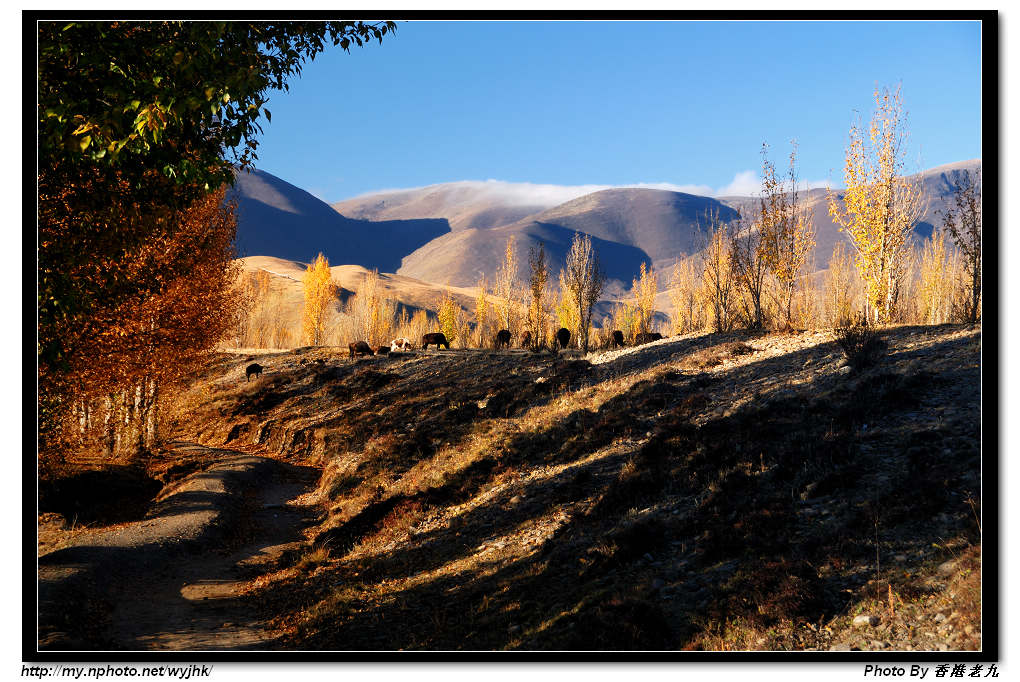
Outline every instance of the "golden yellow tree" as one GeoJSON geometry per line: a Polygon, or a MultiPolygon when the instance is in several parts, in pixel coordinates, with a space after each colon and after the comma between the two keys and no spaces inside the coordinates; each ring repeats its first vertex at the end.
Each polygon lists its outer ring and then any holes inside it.
{"type": "Polygon", "coordinates": [[[486,340],[489,336],[490,316],[490,304],[488,300],[487,283],[484,273],[480,278],[478,284],[478,293],[475,304],[475,331],[477,339],[478,347],[484,347],[486,340]]]}
{"type": "Polygon", "coordinates": [[[876,108],[866,135],[859,119],[851,126],[844,170],[845,189],[842,208],[837,194],[830,190],[828,194],[829,213],[847,234],[856,251],[856,265],[864,280],[869,314],[876,321],[886,322],[893,318],[900,290],[904,254],[908,247],[908,239],[923,210],[920,182],[902,176],[908,135],[900,89],[898,85],[894,92],[886,88],[874,92],[876,108]]]}
{"type": "Polygon", "coordinates": [[[566,274],[565,270],[561,269],[559,276],[559,284],[560,292],[559,301],[556,308],[557,317],[560,327],[568,329],[571,333],[571,338],[575,340],[578,336],[578,331],[580,327],[580,320],[579,305],[575,299],[573,293],[567,283],[566,274]]]}
{"type": "Polygon", "coordinates": [[[518,263],[514,247],[515,238],[513,234],[507,240],[504,257],[504,261],[497,274],[496,291],[498,299],[500,323],[504,329],[514,332],[516,325],[517,292],[518,286],[517,277],[518,263]]]}
{"type": "Polygon", "coordinates": [[[826,319],[830,326],[835,327],[846,324],[851,319],[853,311],[853,282],[854,276],[852,259],[845,242],[839,241],[834,247],[824,279],[825,313],[826,319]]]}
{"type": "Polygon", "coordinates": [[[668,294],[674,310],[673,323],[673,334],[686,333],[700,328],[699,309],[697,302],[698,284],[697,270],[692,258],[686,258],[682,261],[676,258],[669,283],[668,294]]]}
{"type": "Polygon", "coordinates": [[[538,249],[530,248],[529,253],[529,259],[530,271],[529,284],[531,296],[528,311],[528,329],[532,335],[532,343],[539,347],[544,347],[545,343],[546,323],[546,313],[549,306],[547,285],[549,276],[549,271],[544,251],[544,244],[540,244],[538,249]]]}
{"type": "Polygon", "coordinates": [[[733,325],[734,290],[735,276],[731,251],[732,245],[727,236],[725,227],[719,224],[716,218],[713,219],[708,245],[704,252],[704,265],[700,296],[706,307],[713,327],[717,333],[729,331],[733,325]]]}
{"type": "Polygon", "coordinates": [[[319,345],[322,339],[326,313],[330,304],[336,297],[337,288],[332,280],[328,259],[320,252],[315,260],[309,265],[303,277],[304,297],[304,306],[302,316],[302,327],[305,339],[311,345],[319,345]]]}
{"type": "Polygon", "coordinates": [[[440,331],[444,334],[451,345],[455,343],[459,336],[460,330],[460,321],[459,316],[460,306],[457,304],[449,290],[445,290],[443,299],[441,301],[438,312],[440,331]]]}
{"type": "Polygon", "coordinates": [[[768,144],[762,145],[763,175],[758,224],[760,239],[761,253],[764,263],[775,277],[779,285],[781,297],[780,304],[785,317],[785,327],[790,328],[793,312],[792,307],[794,291],[808,257],[815,244],[813,227],[798,199],[797,178],[795,166],[796,154],[796,142],[792,142],[793,147],[789,159],[789,168],[785,178],[778,177],[775,166],[768,158],[768,144]]]}
{"type": "Polygon", "coordinates": [[[920,277],[920,322],[931,325],[946,323],[949,319],[954,301],[954,291],[956,284],[952,276],[953,266],[952,260],[946,246],[944,235],[936,229],[925,243],[921,256],[920,277]]]}
{"type": "Polygon", "coordinates": [[[637,323],[638,333],[647,333],[651,331],[654,314],[655,298],[658,292],[656,277],[653,269],[642,262],[640,266],[640,276],[632,280],[632,286],[635,296],[635,311],[637,315],[637,323]]]}

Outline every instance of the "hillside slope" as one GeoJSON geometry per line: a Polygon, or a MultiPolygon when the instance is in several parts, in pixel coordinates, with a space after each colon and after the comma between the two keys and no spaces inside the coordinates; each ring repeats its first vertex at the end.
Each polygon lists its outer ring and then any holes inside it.
{"type": "Polygon", "coordinates": [[[304,556],[251,583],[249,597],[286,633],[283,646],[300,649],[559,650],[592,649],[939,650],[980,648],[980,422],[980,330],[970,326],[888,328],[888,350],[876,365],[857,374],[845,366],[830,333],[685,336],[577,360],[545,354],[448,351],[349,360],[337,349],[309,349],[258,358],[268,368],[260,381],[245,383],[243,368],[254,356],[222,356],[208,366],[181,401],[176,435],[202,443],[280,455],[322,467],[317,497],[325,513],[304,556]]]}

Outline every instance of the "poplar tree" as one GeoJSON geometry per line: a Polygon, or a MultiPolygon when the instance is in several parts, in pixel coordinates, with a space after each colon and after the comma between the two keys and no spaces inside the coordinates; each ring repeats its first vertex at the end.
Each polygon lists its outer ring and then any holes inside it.
{"type": "Polygon", "coordinates": [[[909,237],[923,210],[920,182],[904,177],[903,171],[908,133],[901,95],[901,89],[898,85],[894,92],[886,88],[874,92],[876,108],[866,133],[859,119],[851,126],[844,168],[845,191],[842,196],[843,208],[836,193],[830,190],[828,194],[829,212],[842,231],[846,232],[856,252],[856,265],[864,281],[869,317],[875,321],[886,322],[893,319],[899,295],[909,237]]]}

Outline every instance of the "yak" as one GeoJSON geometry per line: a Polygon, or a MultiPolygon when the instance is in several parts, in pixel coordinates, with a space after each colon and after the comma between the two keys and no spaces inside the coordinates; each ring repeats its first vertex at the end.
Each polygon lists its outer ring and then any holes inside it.
{"type": "Polygon", "coordinates": [[[636,335],[635,340],[635,345],[638,345],[655,341],[659,340],[663,338],[662,333],[640,333],[636,335]]]}
{"type": "Polygon", "coordinates": [[[440,333],[428,333],[423,335],[422,340],[422,350],[426,350],[428,346],[434,344],[437,346],[437,351],[442,346],[449,350],[450,346],[449,343],[444,333],[438,332],[440,333]]]}
{"type": "Polygon", "coordinates": [[[569,343],[570,337],[570,331],[565,328],[560,328],[556,334],[556,338],[560,348],[566,348],[569,343]]]}
{"type": "Polygon", "coordinates": [[[246,376],[248,381],[250,381],[251,376],[254,375],[259,379],[264,368],[257,363],[253,363],[246,368],[246,376]]]}
{"type": "Polygon", "coordinates": [[[360,341],[356,342],[349,343],[350,358],[353,358],[357,355],[373,355],[374,351],[373,350],[366,341],[360,341]]]}
{"type": "Polygon", "coordinates": [[[625,345],[624,341],[624,337],[622,331],[618,330],[614,330],[612,333],[612,337],[611,342],[613,348],[622,347],[625,345]]]}
{"type": "Polygon", "coordinates": [[[511,339],[511,333],[507,330],[504,329],[499,331],[496,336],[495,343],[495,348],[497,349],[509,347],[511,339]]]}

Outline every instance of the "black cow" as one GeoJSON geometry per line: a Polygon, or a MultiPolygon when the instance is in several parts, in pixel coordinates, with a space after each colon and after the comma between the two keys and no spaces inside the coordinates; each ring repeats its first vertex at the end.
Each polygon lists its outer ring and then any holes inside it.
{"type": "Polygon", "coordinates": [[[386,355],[390,353],[391,349],[390,345],[382,345],[376,348],[376,355],[386,355]]]}
{"type": "Polygon", "coordinates": [[[622,331],[618,330],[614,330],[612,333],[612,338],[611,340],[613,348],[622,347],[625,345],[624,341],[624,337],[622,331]]]}
{"type": "Polygon", "coordinates": [[[532,336],[530,331],[524,331],[521,338],[521,348],[530,348],[532,341],[532,336]]]}
{"type": "Polygon", "coordinates": [[[366,355],[370,356],[374,354],[373,350],[366,341],[359,341],[357,342],[353,342],[349,344],[350,358],[354,358],[357,355],[366,355]]]}
{"type": "Polygon", "coordinates": [[[507,330],[504,329],[499,331],[496,336],[495,343],[495,349],[508,348],[510,344],[511,337],[511,333],[507,330]]]}
{"type": "Polygon", "coordinates": [[[640,333],[636,335],[635,340],[635,345],[638,345],[655,341],[659,340],[663,338],[662,333],[640,333]]]}
{"type": "Polygon", "coordinates": [[[259,379],[264,368],[260,365],[256,363],[249,365],[246,369],[246,376],[248,381],[250,381],[251,376],[254,375],[259,379]]]}
{"type": "Polygon", "coordinates": [[[439,332],[440,333],[428,333],[423,335],[422,340],[422,350],[426,350],[428,346],[433,344],[437,346],[437,351],[442,346],[449,350],[450,345],[447,339],[443,333],[439,332]]]}
{"type": "Polygon", "coordinates": [[[560,328],[556,334],[556,338],[560,348],[564,348],[564,349],[568,346],[571,335],[569,330],[565,328],[560,328]]]}

